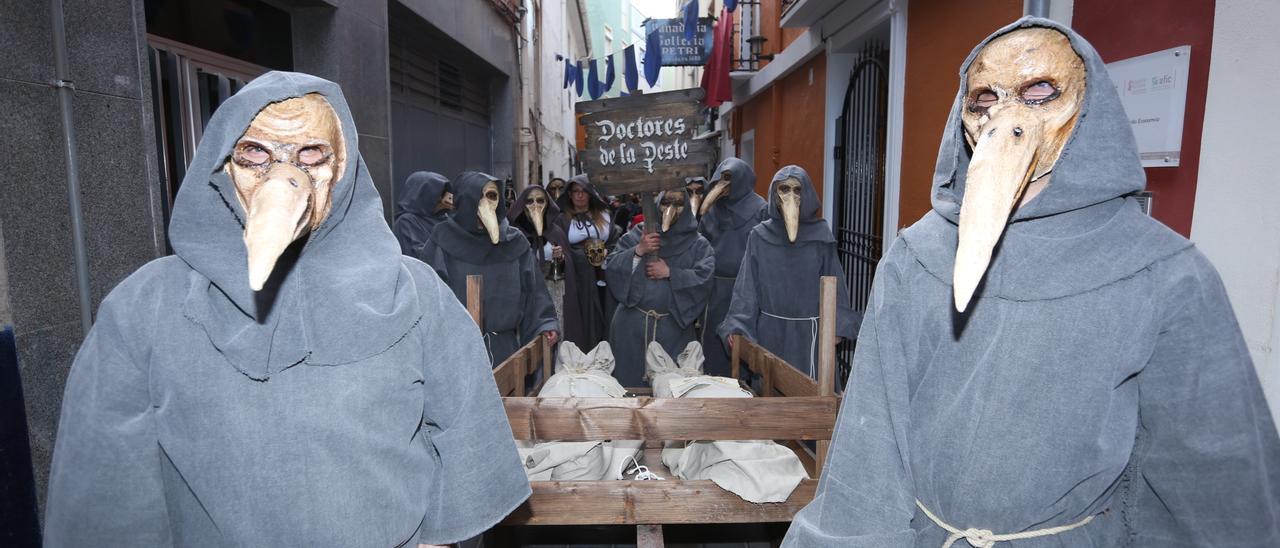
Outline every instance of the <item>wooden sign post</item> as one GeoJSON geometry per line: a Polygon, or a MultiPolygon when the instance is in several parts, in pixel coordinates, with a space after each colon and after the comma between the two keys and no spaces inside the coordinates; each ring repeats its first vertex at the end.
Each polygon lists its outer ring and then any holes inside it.
{"type": "Polygon", "coordinates": [[[700,87],[674,91],[576,103],[579,121],[585,128],[587,149],[582,158],[591,181],[601,193],[608,195],[640,193],[646,196],[643,201],[646,231],[652,231],[658,217],[652,195],[658,191],[685,188],[685,178],[705,175],[713,158],[713,142],[694,138],[702,120],[701,103],[704,93],[700,87]]]}

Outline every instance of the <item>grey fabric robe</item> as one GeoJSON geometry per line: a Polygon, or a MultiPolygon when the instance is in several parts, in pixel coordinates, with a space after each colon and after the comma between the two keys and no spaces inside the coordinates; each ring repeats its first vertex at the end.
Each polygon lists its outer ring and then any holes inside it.
{"type": "Polygon", "coordinates": [[[705,357],[704,370],[708,375],[725,376],[730,374],[729,353],[716,331],[727,314],[750,232],[757,225],[768,218],[767,202],[755,192],[756,177],[750,166],[738,158],[729,158],[721,162],[713,174],[714,185],[708,191],[721,184],[730,184],[727,194],[717,200],[700,220],[700,232],[712,245],[716,260],[712,294],[702,324],[701,338],[705,357]],[[721,181],[725,172],[732,176],[728,183],[721,181]]]}
{"type": "Polygon", "coordinates": [[[123,281],[101,304],[96,322],[79,351],[68,380],[49,485],[45,533],[46,546],[390,546],[451,542],[473,537],[497,522],[530,494],[478,332],[442,282],[422,263],[402,255],[384,219],[380,201],[357,148],[357,132],[338,86],[304,74],[272,72],[258,78],[225,102],[211,119],[176,201],[169,234],[177,255],[153,261],[123,281]],[[261,293],[249,289],[242,225],[244,214],[223,164],[253,117],[267,104],[312,92],[324,94],[340,118],[349,160],[333,188],[333,210],[320,227],[293,246],[261,293]]]}
{"type": "Polygon", "coordinates": [[[645,257],[633,269],[634,250],[643,234],[643,225],[635,227],[621,238],[606,260],[605,271],[609,289],[618,301],[609,332],[609,342],[617,362],[613,375],[626,387],[644,386],[645,356],[647,343],[657,340],[670,355],[677,355],[690,342],[697,339],[695,324],[703,312],[710,294],[715,259],[711,245],[699,234],[691,207],[686,206],[669,231],[661,234],[661,247],[658,254],[668,265],[670,278],[653,281],[646,276],[645,257]]]}
{"type": "Polygon", "coordinates": [[[444,192],[450,191],[449,182],[444,176],[433,172],[419,171],[410,175],[402,186],[403,191],[396,201],[397,208],[392,229],[401,247],[402,254],[412,255],[412,250],[426,242],[433,228],[448,217],[447,211],[437,211],[437,205],[444,192]]]}
{"type": "Polygon", "coordinates": [[[727,348],[729,335],[740,334],[756,342],[798,369],[816,378],[818,318],[820,311],[820,277],[834,275],[837,279],[836,336],[851,340],[857,332],[862,317],[850,307],[843,271],[838,261],[834,238],[827,223],[819,217],[820,202],[809,175],[799,166],[785,166],[773,177],[769,192],[768,219],[751,230],[728,312],[716,331],[727,348]],[[789,241],[776,197],[776,185],[787,178],[796,178],[801,184],[800,225],[795,243],[789,241]]]}
{"type": "MultiPolygon", "coordinates": [[[[427,243],[415,250],[415,256],[432,266],[453,291],[461,304],[466,302],[466,276],[479,275],[483,277],[483,332],[492,364],[496,366],[544,331],[559,331],[556,313],[540,267],[524,234],[507,222],[505,207],[500,201],[497,212],[500,225],[499,244],[493,244],[479,221],[477,210],[483,188],[493,177],[483,173],[465,172],[454,179],[455,209],[450,218],[436,227],[427,243]]],[[[503,182],[498,180],[499,196],[503,195],[503,182]]]]}
{"type": "Polygon", "coordinates": [[[567,236],[563,228],[559,222],[560,212],[559,206],[547,196],[548,203],[543,213],[543,235],[539,237],[525,207],[526,198],[536,188],[546,191],[543,187],[531,185],[527,187],[518,195],[506,215],[508,222],[522,232],[528,242],[537,262],[549,261],[553,259],[544,249],[544,245],[548,243],[554,246],[560,246],[567,255],[568,247],[567,236]]]}
{"type": "Polygon", "coordinates": [[[1192,244],[1141,212],[1129,194],[1144,187],[1144,177],[1129,124],[1102,60],[1084,38],[1046,19],[1024,18],[991,37],[1022,27],[1050,27],[1065,33],[1086,64],[1088,79],[1082,113],[1044,191],[1014,213],[997,254],[965,315],[954,312],[950,282],[969,155],[960,125],[965,72],[981,44],[961,69],[961,87],[944,133],[934,179],[933,210],[904,232],[880,263],[830,454],[815,500],[795,516],[785,546],[938,547],[948,535],[916,508],[915,499],[952,526],[1011,533],[1065,525],[1096,515],[1091,523],[1060,535],[1007,543],[1009,547],[1107,546],[1280,546],[1280,443],[1229,301],[1215,270],[1192,244]]]}

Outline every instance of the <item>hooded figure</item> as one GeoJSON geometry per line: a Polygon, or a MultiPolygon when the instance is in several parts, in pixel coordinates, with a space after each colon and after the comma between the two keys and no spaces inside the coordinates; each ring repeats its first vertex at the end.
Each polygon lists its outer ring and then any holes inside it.
{"type": "Polygon", "coordinates": [[[901,235],[879,265],[826,468],[814,501],[797,514],[784,544],[794,546],[938,547],[952,542],[985,547],[1021,534],[1010,546],[1280,546],[1280,442],[1223,286],[1213,268],[1192,244],[1141,212],[1131,195],[1145,184],[1130,124],[1101,58],[1081,36],[1047,19],[1023,18],[980,43],[961,68],[961,87],[945,129],[933,183],[933,210],[901,235]],[[957,249],[987,245],[990,235],[970,223],[995,223],[999,243],[971,296],[957,249]],[[1051,169],[1051,180],[1020,208],[1007,196],[1051,169]],[[1078,104],[1078,115],[1060,118],[1059,99],[1078,104]]]}
{"type": "Polygon", "coordinates": [[[580,348],[593,348],[608,337],[608,327],[616,305],[606,286],[602,267],[608,248],[615,242],[620,231],[612,224],[607,205],[589,182],[586,175],[579,175],[572,178],[556,202],[562,214],[558,219],[559,227],[565,232],[569,246],[565,248],[565,286],[563,308],[565,339],[573,342],[580,348]],[[578,211],[574,199],[584,201],[584,211],[578,211]]]}
{"type": "Polygon", "coordinates": [[[536,259],[540,261],[550,261],[553,257],[553,246],[563,249],[568,247],[567,238],[561,225],[555,221],[559,218],[560,209],[542,186],[530,185],[516,197],[513,207],[506,214],[509,223],[521,231],[527,239],[536,259]]]}
{"type": "Polygon", "coordinates": [[[783,167],[773,178],[769,192],[768,219],[755,226],[746,239],[745,250],[726,315],[717,332],[728,348],[730,335],[741,335],[761,345],[790,364],[816,378],[818,319],[820,311],[820,277],[835,276],[838,280],[836,336],[846,339],[853,338],[861,318],[849,306],[843,271],[838,261],[835,240],[827,223],[819,216],[820,202],[809,176],[802,168],[793,165],[783,167]]]}
{"type": "Polygon", "coordinates": [[[618,364],[614,374],[625,387],[641,386],[644,378],[646,347],[655,340],[671,355],[678,354],[688,343],[697,339],[695,325],[709,298],[715,258],[710,244],[698,232],[692,209],[685,204],[685,192],[668,190],[657,197],[661,218],[645,222],[659,225],[657,233],[645,234],[643,226],[637,226],[621,238],[605,264],[609,288],[618,302],[610,329],[610,342],[618,364]],[[655,242],[659,242],[654,259],[645,258],[655,242]]]}
{"type": "Polygon", "coordinates": [[[703,322],[701,338],[705,356],[705,368],[708,374],[727,377],[730,373],[730,356],[716,332],[727,314],[750,232],[756,225],[769,218],[767,202],[755,192],[755,175],[750,166],[740,159],[728,158],[719,165],[713,174],[714,183],[701,203],[700,233],[712,244],[716,260],[712,293],[703,322]]]}
{"type": "Polygon", "coordinates": [[[176,255],[153,261],[126,279],[101,303],[96,322],[79,351],[68,380],[49,485],[45,540],[49,546],[251,546],[444,544],[473,537],[500,520],[530,494],[487,361],[482,340],[446,286],[425,265],[401,255],[357,146],[357,131],[338,85],[307,75],[271,71],[229,98],[210,120],[176,200],[169,233],[176,255]]]}
{"type": "Polygon", "coordinates": [[[452,207],[452,191],[447,178],[435,172],[418,171],[412,174],[407,178],[403,188],[404,192],[397,200],[397,210],[392,228],[404,254],[411,255],[413,249],[425,243],[436,225],[444,221],[452,207]]]}
{"type": "Polygon", "coordinates": [[[464,172],[455,179],[455,212],[449,219],[437,226],[427,243],[416,250],[416,256],[430,265],[451,288],[459,301],[466,303],[467,275],[480,275],[483,279],[483,334],[492,364],[496,366],[543,332],[549,332],[553,345],[559,328],[555,310],[541,270],[524,235],[508,223],[503,199],[504,183],[485,173],[464,172]]]}

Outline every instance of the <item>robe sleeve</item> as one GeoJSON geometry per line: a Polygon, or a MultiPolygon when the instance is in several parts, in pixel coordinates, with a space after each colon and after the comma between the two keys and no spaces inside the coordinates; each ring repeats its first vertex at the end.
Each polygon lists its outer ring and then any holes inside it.
{"type": "Polygon", "coordinates": [[[133,352],[151,338],[128,327],[145,323],[146,314],[131,313],[130,304],[145,302],[142,291],[129,291],[143,284],[130,284],[125,281],[101,305],[96,323],[75,357],[64,394],[48,489],[44,536],[45,546],[172,546],[172,541],[163,487],[160,449],[150,394],[148,363],[133,352]]]}
{"type": "Polygon", "coordinates": [[[754,342],[757,342],[757,322],[760,314],[755,264],[755,251],[759,243],[756,235],[753,230],[749,235],[741,266],[735,281],[728,310],[723,321],[716,329],[726,348],[730,347],[727,339],[734,334],[739,334],[754,342]]]}
{"type": "Polygon", "coordinates": [[[521,346],[527,344],[540,334],[547,331],[559,331],[555,309],[538,261],[534,259],[533,254],[529,252],[522,255],[521,266],[521,279],[523,302],[520,330],[521,346]]]}
{"type": "Polygon", "coordinates": [[[862,319],[862,314],[851,307],[844,271],[839,262],[837,254],[836,244],[824,245],[822,275],[836,276],[837,280],[837,296],[836,335],[847,340],[853,339],[858,333],[862,319]]]}
{"type": "Polygon", "coordinates": [[[1280,546],[1280,441],[1247,349],[1220,279],[1205,259],[1196,252],[1194,275],[1180,277],[1176,291],[1160,301],[1176,308],[1167,317],[1149,362],[1139,375],[1139,437],[1129,468],[1132,489],[1123,515],[1136,517],[1130,524],[1134,546],[1280,546]]]}
{"type": "Polygon", "coordinates": [[[695,260],[688,268],[669,267],[669,277],[667,285],[671,293],[671,298],[673,319],[682,327],[687,327],[693,324],[704,311],[711,294],[715,260],[710,244],[699,236],[699,241],[692,245],[686,253],[697,256],[695,260]]]}
{"type": "Polygon", "coordinates": [[[492,527],[525,500],[531,492],[494,379],[483,341],[464,309],[443,284],[437,284],[433,301],[437,310],[424,314],[425,368],[423,430],[439,464],[427,485],[428,511],[420,528],[418,543],[443,545],[471,538],[492,527]]]}
{"type": "Polygon", "coordinates": [[[866,319],[862,324],[855,353],[853,369],[841,406],[834,435],[815,498],[797,514],[783,542],[785,547],[837,546],[855,548],[908,548],[915,545],[915,533],[909,525],[915,511],[912,479],[907,457],[906,429],[909,416],[907,386],[904,368],[884,358],[893,354],[895,331],[891,325],[880,325],[879,313],[896,298],[901,299],[902,295],[886,294],[885,274],[881,272],[876,276],[866,319]]]}
{"type": "Polygon", "coordinates": [[[605,265],[605,278],[609,289],[617,301],[625,306],[635,306],[643,296],[644,284],[647,279],[646,270],[639,268],[633,268],[634,250],[638,242],[639,232],[633,230],[622,237],[607,258],[605,265]]]}

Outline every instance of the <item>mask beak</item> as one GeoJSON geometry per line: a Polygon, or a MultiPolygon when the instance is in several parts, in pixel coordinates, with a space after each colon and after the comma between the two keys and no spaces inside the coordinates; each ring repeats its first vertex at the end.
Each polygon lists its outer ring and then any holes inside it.
{"type": "Polygon", "coordinates": [[[953,275],[954,300],[957,311],[964,312],[990,264],[993,251],[1007,225],[1009,217],[1031,178],[1036,162],[1037,150],[1044,137],[1043,122],[1028,115],[1025,108],[998,113],[981,128],[966,177],[964,196],[960,214],[958,243],[953,275]]]}
{"type": "Polygon", "coordinates": [[[691,193],[689,198],[690,202],[689,203],[695,217],[700,216],[700,206],[702,199],[697,195],[691,193]]]}
{"type": "Polygon", "coordinates": [[[729,185],[728,183],[719,183],[706,195],[701,204],[699,210],[699,215],[705,215],[712,205],[726,193],[729,185]]]}
{"type": "Polygon", "coordinates": [[[782,201],[781,206],[781,210],[788,238],[790,243],[794,243],[797,240],[800,214],[800,200],[798,195],[782,201]]]}
{"type": "Polygon", "coordinates": [[[480,221],[490,238],[491,242],[495,245],[499,243],[499,224],[496,213],[497,203],[485,200],[480,203],[477,212],[480,221]]]}
{"type": "Polygon", "coordinates": [[[245,224],[244,237],[247,252],[250,287],[255,291],[260,291],[271,274],[279,257],[287,247],[307,230],[313,192],[310,177],[299,169],[289,164],[279,164],[267,173],[266,179],[253,195],[246,209],[250,212],[245,224]]]}
{"type": "Polygon", "coordinates": [[[668,231],[675,221],[679,213],[677,209],[673,204],[662,208],[662,232],[668,231]]]}
{"type": "Polygon", "coordinates": [[[543,236],[544,224],[544,214],[545,206],[537,205],[532,205],[527,207],[527,213],[534,227],[536,233],[539,237],[543,236]]]}

